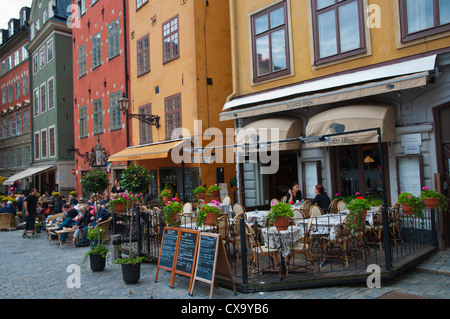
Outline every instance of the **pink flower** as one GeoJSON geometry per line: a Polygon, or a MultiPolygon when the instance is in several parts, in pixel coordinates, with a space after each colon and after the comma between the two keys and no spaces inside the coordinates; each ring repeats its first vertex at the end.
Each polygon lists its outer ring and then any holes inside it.
{"type": "Polygon", "coordinates": [[[170,194],[171,194],[171,190],[166,191],[170,194]]]}
{"type": "Polygon", "coordinates": [[[340,193],[336,193],[335,196],[340,196],[340,193]]]}
{"type": "Polygon", "coordinates": [[[411,194],[410,196],[409,194],[408,198],[412,198],[411,194]]]}
{"type": "Polygon", "coordinates": [[[360,195],[360,193],[358,192],[356,192],[355,195],[360,195]]]}
{"type": "Polygon", "coordinates": [[[430,190],[430,188],[425,186],[424,188],[423,186],[423,190],[430,190]]]}

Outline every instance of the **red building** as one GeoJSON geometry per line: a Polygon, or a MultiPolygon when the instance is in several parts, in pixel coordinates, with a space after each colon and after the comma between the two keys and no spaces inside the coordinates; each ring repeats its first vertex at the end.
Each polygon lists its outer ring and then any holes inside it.
{"type": "Polygon", "coordinates": [[[121,171],[126,167],[126,162],[115,162],[113,167],[107,167],[109,155],[120,151],[128,146],[128,127],[125,115],[120,111],[118,101],[124,92],[128,96],[127,70],[126,9],[129,1],[117,0],[100,1],[96,0],[73,0],[73,7],[75,11],[73,25],[73,83],[75,140],[73,150],[75,154],[75,174],[78,196],[87,196],[82,191],[80,183],[81,177],[85,172],[95,168],[109,170],[111,181],[120,175],[121,171]]]}
{"type": "MultiPolygon", "coordinates": [[[[1,66],[0,87],[0,177],[7,178],[25,170],[31,163],[31,126],[29,60],[27,48],[29,31],[27,21],[31,8],[23,7],[17,14],[19,18],[10,18],[7,29],[0,29],[0,62],[1,66]]],[[[23,178],[4,181],[0,191],[4,193],[8,193],[23,189],[28,189],[31,185],[31,179],[24,175],[23,178]]]]}

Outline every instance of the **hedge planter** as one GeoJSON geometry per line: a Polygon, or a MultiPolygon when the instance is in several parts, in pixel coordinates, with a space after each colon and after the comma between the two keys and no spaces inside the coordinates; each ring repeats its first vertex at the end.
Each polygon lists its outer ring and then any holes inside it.
{"type": "Polygon", "coordinates": [[[137,263],[135,264],[121,264],[122,268],[122,272],[123,280],[128,284],[134,284],[138,282],[140,278],[140,275],[141,263],[137,263]]]}
{"type": "Polygon", "coordinates": [[[91,270],[95,272],[99,271],[103,271],[105,269],[106,259],[106,258],[101,255],[93,254],[91,254],[90,257],[90,266],[91,270]]]}

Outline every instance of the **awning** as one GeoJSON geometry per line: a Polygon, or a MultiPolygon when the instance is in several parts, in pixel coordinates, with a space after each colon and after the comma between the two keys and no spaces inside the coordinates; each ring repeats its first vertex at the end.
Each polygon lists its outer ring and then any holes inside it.
{"type": "Polygon", "coordinates": [[[280,143],[272,143],[275,142],[295,138],[302,136],[303,126],[302,119],[282,117],[276,117],[274,118],[263,119],[255,121],[245,126],[238,131],[236,135],[236,144],[238,145],[249,144],[249,148],[245,151],[269,150],[273,151],[276,150],[280,151],[289,150],[298,150],[300,145],[300,141],[280,143]],[[269,144],[266,142],[272,142],[269,144]]]}
{"type": "Polygon", "coordinates": [[[427,85],[427,80],[430,71],[434,70],[436,55],[430,56],[404,62],[372,68],[361,71],[333,76],[255,94],[235,98],[225,104],[219,117],[221,121],[267,114],[331,103],[402,90],[423,86],[427,85]]]}
{"type": "Polygon", "coordinates": [[[22,179],[36,174],[44,171],[53,167],[53,165],[44,165],[46,166],[41,166],[31,167],[21,172],[11,176],[5,181],[4,180],[3,185],[12,185],[17,181],[22,179]]]}
{"type": "MultiPolygon", "coordinates": [[[[382,140],[384,142],[394,141],[395,135],[395,108],[391,106],[375,104],[359,104],[340,107],[335,108],[324,111],[310,118],[307,124],[306,131],[306,137],[310,137],[368,129],[380,127],[382,140]]],[[[326,142],[318,144],[306,144],[309,146],[333,146],[359,144],[376,143],[379,141],[375,131],[361,133],[335,136],[330,140],[326,142]]]]}
{"type": "Polygon", "coordinates": [[[108,160],[109,162],[141,160],[154,159],[164,158],[168,157],[170,151],[174,148],[181,144],[186,142],[186,140],[176,140],[178,141],[166,142],[160,143],[148,144],[141,146],[129,147],[117,153],[110,156],[108,160]]]}

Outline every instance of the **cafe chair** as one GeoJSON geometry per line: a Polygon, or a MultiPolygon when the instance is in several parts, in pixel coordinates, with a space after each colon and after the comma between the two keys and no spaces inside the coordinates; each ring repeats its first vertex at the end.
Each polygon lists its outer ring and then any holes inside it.
{"type": "Polygon", "coordinates": [[[284,203],[288,202],[287,201],[287,196],[283,196],[280,201],[284,203]]]}
{"type": "Polygon", "coordinates": [[[270,200],[270,207],[271,207],[276,204],[280,202],[278,199],[274,198],[270,200]]]}
{"type": "Polygon", "coordinates": [[[183,212],[189,213],[193,211],[192,204],[189,202],[188,202],[184,204],[183,207],[183,212]]]}
{"type": "Polygon", "coordinates": [[[218,216],[216,229],[214,231],[219,234],[224,245],[226,255],[229,262],[231,263],[231,259],[230,242],[229,240],[230,236],[230,221],[227,215],[223,215],[219,217],[218,216]]]}
{"type": "Polygon", "coordinates": [[[310,210],[309,217],[318,217],[322,215],[323,215],[323,211],[322,210],[319,206],[315,204],[310,207],[310,210]]]}
{"type": "Polygon", "coordinates": [[[400,209],[400,206],[398,202],[397,202],[389,209],[388,213],[389,219],[389,228],[390,234],[394,242],[395,247],[397,247],[397,242],[398,240],[402,240],[401,236],[400,227],[400,222],[401,222],[399,213],[400,209]]]}
{"type": "Polygon", "coordinates": [[[109,232],[108,234],[110,224],[112,220],[112,217],[108,217],[105,221],[102,221],[95,226],[94,228],[100,227],[101,231],[102,229],[103,237],[103,242],[110,242],[109,232]]]}
{"type": "Polygon", "coordinates": [[[233,216],[235,216],[240,213],[245,213],[245,207],[238,203],[235,203],[233,207],[233,216]]]}
{"type": "Polygon", "coordinates": [[[294,215],[293,218],[294,222],[294,226],[299,220],[300,219],[304,218],[304,216],[302,212],[299,208],[297,208],[292,211],[294,215]]]}
{"type": "Polygon", "coordinates": [[[286,257],[287,273],[288,275],[290,268],[295,269],[299,268],[312,269],[316,274],[316,269],[313,256],[312,249],[312,244],[311,240],[312,240],[311,234],[312,226],[313,219],[311,218],[308,222],[305,230],[303,238],[296,243],[292,246],[288,256],[286,257]],[[301,256],[296,258],[296,255],[303,255],[305,261],[300,264],[295,264],[300,260],[301,256]],[[291,265],[291,259],[292,261],[292,268],[291,265]]]}
{"type": "Polygon", "coordinates": [[[227,243],[231,245],[233,248],[233,253],[237,256],[239,256],[239,246],[241,238],[241,232],[240,228],[241,222],[241,218],[243,215],[244,219],[245,224],[247,222],[247,218],[245,212],[240,212],[231,220],[228,239],[227,238],[227,243]]]}
{"type": "MultiPolygon", "coordinates": [[[[255,233],[251,227],[247,224],[245,224],[247,244],[250,251],[250,269],[252,269],[254,273],[258,273],[266,270],[271,268],[275,271],[275,265],[279,265],[278,256],[278,250],[274,249],[264,245],[261,245],[255,233]],[[263,268],[259,270],[260,259],[265,256],[269,257],[269,262],[268,267],[263,268]]],[[[280,270],[278,270],[280,276],[280,270]]]]}
{"type": "Polygon", "coordinates": [[[339,199],[334,199],[330,204],[328,209],[328,213],[330,214],[334,214],[338,213],[338,205],[339,199]]]}
{"type": "Polygon", "coordinates": [[[304,218],[309,218],[310,216],[309,212],[310,214],[311,201],[309,200],[305,200],[300,207],[301,212],[302,211],[304,218]]]}
{"type": "Polygon", "coordinates": [[[333,240],[328,236],[322,237],[323,245],[323,249],[324,257],[336,257],[342,259],[345,263],[348,268],[348,262],[349,256],[353,257],[353,253],[351,249],[351,242],[352,236],[351,231],[346,225],[346,219],[344,219],[343,223],[339,226],[339,230],[333,240]]]}
{"type": "Polygon", "coordinates": [[[192,213],[193,212],[186,212],[186,211],[182,213],[179,218],[180,218],[180,227],[183,228],[193,229],[195,226],[195,219],[192,213]]]}
{"type": "Polygon", "coordinates": [[[231,198],[229,196],[225,196],[223,199],[221,204],[224,205],[231,205],[231,198]]]}
{"type": "MultiPolygon", "coordinates": [[[[383,244],[382,237],[383,228],[382,219],[382,212],[381,210],[382,206],[380,206],[374,214],[373,219],[373,226],[371,225],[366,225],[365,228],[366,235],[368,239],[374,238],[375,236],[376,240],[375,244],[379,245],[381,251],[382,249],[382,242],[383,244]]],[[[367,241],[367,243],[375,243],[373,242],[367,241]]]]}
{"type": "Polygon", "coordinates": [[[338,211],[341,211],[346,209],[346,207],[347,203],[343,201],[339,201],[337,205],[337,206],[338,211]]]}

